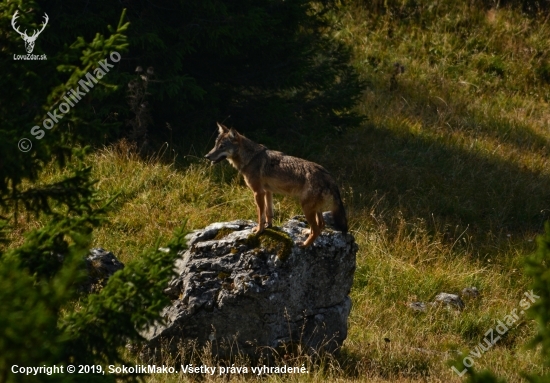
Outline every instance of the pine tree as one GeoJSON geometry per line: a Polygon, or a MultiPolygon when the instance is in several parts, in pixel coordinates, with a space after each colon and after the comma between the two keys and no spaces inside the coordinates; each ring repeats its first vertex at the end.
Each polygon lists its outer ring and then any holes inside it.
{"type": "MultiPolygon", "coordinates": [[[[21,367],[62,366],[84,364],[102,366],[124,362],[123,349],[128,341],[142,339],[138,331],[158,318],[160,310],[169,301],[161,292],[173,273],[174,256],[183,246],[183,231],[177,232],[165,251],[155,250],[145,252],[138,262],[130,264],[110,278],[103,290],[96,294],[85,295],[80,287],[86,277],[84,259],[88,251],[92,230],[103,222],[110,201],[98,201],[89,169],[83,162],[87,149],[70,145],[84,140],[90,128],[96,134],[109,128],[100,120],[94,117],[89,103],[107,97],[116,90],[106,75],[40,139],[30,133],[32,125],[41,127],[49,112],[58,107],[69,90],[75,88],[87,73],[93,73],[97,80],[101,61],[111,56],[112,52],[124,53],[127,48],[126,35],[128,25],[122,13],[118,27],[109,29],[111,35],[95,34],[90,40],[80,36],[53,53],[47,52],[48,61],[23,61],[8,57],[0,61],[0,67],[5,75],[1,77],[0,110],[2,120],[0,138],[0,312],[0,382],[84,381],[114,381],[114,375],[93,374],[29,375],[21,373],[21,367]],[[14,247],[7,239],[17,220],[26,215],[35,215],[46,224],[28,232],[22,245],[14,247]],[[64,170],[65,177],[58,182],[47,184],[36,183],[45,165],[53,161],[64,170]],[[17,145],[21,138],[32,139],[32,147],[17,145]]],[[[34,1],[0,3],[0,22],[3,31],[11,31],[11,21],[16,10],[21,14],[17,21],[21,30],[33,30],[43,10],[34,1]]],[[[0,37],[1,52],[21,52],[23,45],[17,33],[2,33],[0,37]]],[[[39,38],[33,53],[40,55],[46,52],[39,38]]],[[[128,380],[136,380],[138,376],[132,375],[128,380]]]]}

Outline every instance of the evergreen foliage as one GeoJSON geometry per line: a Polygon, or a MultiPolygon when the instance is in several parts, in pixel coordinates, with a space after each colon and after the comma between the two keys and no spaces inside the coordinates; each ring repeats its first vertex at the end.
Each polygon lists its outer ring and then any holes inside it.
{"type": "MultiPolygon", "coordinates": [[[[42,199],[53,196],[59,192],[58,188],[46,188],[18,196],[18,188],[23,180],[35,180],[44,164],[54,156],[62,167],[71,153],[71,146],[79,142],[87,142],[87,138],[99,136],[109,128],[96,113],[92,103],[94,99],[101,99],[117,88],[109,82],[111,77],[115,80],[117,73],[110,73],[103,80],[66,114],[49,131],[43,128],[43,120],[58,106],[66,92],[75,87],[87,72],[98,67],[98,62],[109,57],[111,52],[123,52],[127,47],[125,32],[128,26],[119,15],[120,22],[116,28],[108,28],[112,34],[107,38],[98,33],[89,40],[79,37],[73,37],[57,50],[42,50],[42,40],[46,40],[50,34],[48,26],[37,41],[33,54],[39,55],[46,54],[47,60],[37,61],[14,60],[13,55],[26,53],[23,48],[23,42],[17,33],[0,34],[0,42],[4,59],[0,61],[0,70],[5,74],[0,80],[0,86],[7,91],[0,93],[0,116],[2,116],[0,164],[0,204],[5,207],[11,201],[19,199],[42,199]],[[23,138],[30,138],[33,144],[32,150],[24,154],[18,147],[18,141],[23,138]],[[34,125],[41,127],[45,130],[44,138],[34,139],[30,132],[34,125]]],[[[21,30],[34,30],[41,21],[42,9],[34,2],[15,1],[0,4],[0,25],[2,30],[12,31],[11,20],[16,10],[32,10],[32,12],[21,12],[21,16],[17,20],[21,30]]],[[[44,207],[43,203],[27,201],[25,207],[34,208],[38,211],[44,207]]],[[[56,18],[52,17],[48,24],[54,23],[56,18]]]]}
{"type": "MultiPolygon", "coordinates": [[[[89,248],[93,228],[101,224],[110,201],[99,201],[89,169],[82,161],[88,150],[70,147],[110,128],[93,108],[94,102],[99,103],[117,88],[109,83],[111,78],[116,82],[116,68],[104,78],[50,130],[40,139],[34,139],[32,151],[22,152],[18,147],[18,139],[28,137],[33,124],[39,126],[68,90],[76,87],[85,74],[98,68],[98,62],[109,57],[111,52],[123,53],[127,46],[125,34],[129,25],[121,12],[109,22],[120,20],[116,28],[108,27],[109,35],[99,33],[84,37],[68,36],[58,49],[45,50],[42,41],[56,38],[47,30],[37,41],[33,54],[49,56],[45,61],[24,61],[13,59],[12,54],[25,54],[22,41],[16,33],[0,33],[0,45],[3,57],[0,67],[4,74],[1,78],[0,113],[2,120],[0,133],[0,278],[0,382],[65,381],[114,381],[115,377],[98,374],[26,375],[12,372],[12,367],[66,366],[72,364],[104,365],[123,361],[123,351],[127,341],[141,339],[139,332],[146,324],[158,319],[159,309],[169,302],[161,292],[172,275],[174,257],[184,244],[183,231],[178,231],[166,250],[146,251],[141,258],[110,278],[105,288],[98,294],[84,295],[80,286],[86,277],[84,260],[89,248]],[[19,246],[3,247],[14,222],[31,216],[41,218],[46,224],[25,234],[25,241],[19,246]],[[36,182],[44,168],[54,159],[65,176],[54,183],[42,184],[36,182]]],[[[0,3],[0,23],[2,31],[11,31],[11,19],[17,9],[20,13],[18,21],[21,30],[33,31],[44,10],[36,1],[13,1],[0,3]]],[[[52,15],[50,23],[57,19],[52,15]]]]}

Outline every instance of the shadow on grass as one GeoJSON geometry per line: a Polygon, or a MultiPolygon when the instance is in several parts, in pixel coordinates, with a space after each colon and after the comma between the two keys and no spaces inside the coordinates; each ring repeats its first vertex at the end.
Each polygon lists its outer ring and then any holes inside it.
{"type": "Polygon", "coordinates": [[[455,226],[470,226],[473,231],[521,231],[540,230],[544,221],[549,217],[547,209],[550,205],[550,177],[530,170],[520,165],[493,158],[481,150],[466,150],[409,133],[398,133],[385,127],[372,125],[365,128],[356,144],[357,148],[336,165],[341,168],[344,182],[350,184],[355,191],[368,195],[383,194],[388,204],[403,213],[405,217],[431,219],[432,214],[442,222],[455,226]]]}
{"type": "MultiPolygon", "coordinates": [[[[483,240],[489,235],[516,234],[541,230],[544,222],[550,218],[550,177],[519,162],[506,161],[490,152],[483,141],[489,138],[513,147],[524,153],[536,151],[545,157],[550,150],[548,140],[528,127],[501,117],[470,117],[463,119],[464,123],[452,130],[452,125],[437,124],[440,113],[428,95],[428,89],[401,84],[397,93],[392,95],[383,89],[376,89],[371,112],[379,123],[370,122],[348,133],[346,138],[333,145],[328,143],[335,153],[331,155],[324,154],[322,162],[338,176],[340,183],[350,187],[344,194],[355,211],[361,211],[376,202],[384,205],[378,208],[396,215],[399,211],[406,220],[422,219],[432,226],[469,228],[468,234],[483,240]],[[394,117],[381,108],[383,104],[399,102],[400,98],[414,100],[394,117]],[[411,121],[422,124],[419,130],[411,129],[411,121]],[[376,113],[386,114],[379,119],[376,113]]],[[[467,106],[451,99],[445,102],[458,113],[466,113],[467,106]]]]}

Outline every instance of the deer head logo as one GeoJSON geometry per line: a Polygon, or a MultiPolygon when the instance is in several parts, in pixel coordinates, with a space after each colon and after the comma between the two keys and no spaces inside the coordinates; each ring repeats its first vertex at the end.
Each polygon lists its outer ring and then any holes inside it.
{"type": "Polygon", "coordinates": [[[44,15],[44,22],[41,29],[39,31],[35,30],[32,36],[28,36],[26,32],[20,32],[15,23],[15,22],[18,17],[18,11],[16,11],[12,18],[12,26],[16,32],[20,34],[23,39],[25,43],[25,48],[28,53],[32,53],[37,38],[44,29],[47,24],[49,19],[46,13],[44,15]]]}

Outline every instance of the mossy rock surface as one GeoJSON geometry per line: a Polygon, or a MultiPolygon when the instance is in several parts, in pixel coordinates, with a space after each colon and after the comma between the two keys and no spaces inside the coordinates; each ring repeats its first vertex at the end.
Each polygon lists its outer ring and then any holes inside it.
{"type": "Polygon", "coordinates": [[[233,232],[236,231],[235,229],[226,227],[224,227],[220,229],[219,230],[214,238],[215,240],[219,240],[224,238],[233,232]]]}
{"type": "Polygon", "coordinates": [[[278,258],[282,261],[286,260],[291,253],[294,245],[294,242],[290,236],[283,231],[272,228],[267,228],[259,234],[252,234],[248,236],[246,243],[250,248],[262,248],[267,250],[267,251],[276,253],[278,258]]]}

